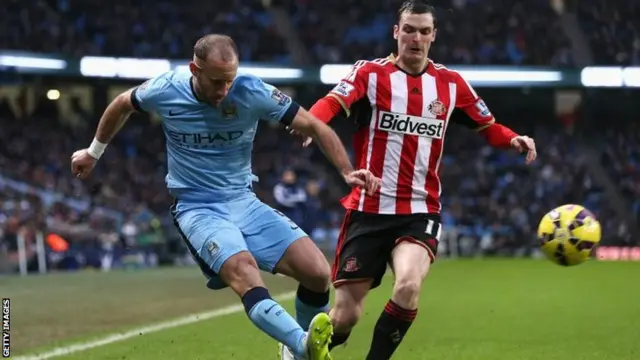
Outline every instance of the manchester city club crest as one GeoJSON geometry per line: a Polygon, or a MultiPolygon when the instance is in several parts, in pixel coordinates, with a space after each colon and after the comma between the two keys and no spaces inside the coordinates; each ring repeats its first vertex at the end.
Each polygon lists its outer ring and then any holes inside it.
{"type": "Polygon", "coordinates": [[[428,109],[433,115],[438,116],[444,115],[446,111],[444,104],[440,101],[440,100],[436,99],[429,105],[428,109]]]}
{"type": "Polygon", "coordinates": [[[237,118],[237,108],[235,104],[224,104],[221,109],[222,115],[225,120],[232,120],[237,118]]]}

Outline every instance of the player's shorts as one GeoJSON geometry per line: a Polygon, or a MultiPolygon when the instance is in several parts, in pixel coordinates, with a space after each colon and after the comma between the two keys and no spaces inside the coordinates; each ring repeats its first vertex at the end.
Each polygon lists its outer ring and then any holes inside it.
{"type": "Polygon", "coordinates": [[[308,236],[301,228],[283,214],[260,201],[253,192],[231,201],[216,203],[209,203],[198,201],[177,200],[171,208],[174,220],[189,250],[208,280],[207,286],[215,290],[228,287],[217,275],[225,262],[234,255],[243,251],[249,251],[255,259],[261,270],[273,273],[276,266],[290,245],[299,239],[308,236]]]}
{"type": "Polygon", "coordinates": [[[348,209],[342,224],[332,271],[332,280],[335,287],[350,281],[356,281],[373,280],[371,288],[375,288],[379,286],[389,264],[391,260],[391,254],[395,246],[404,241],[410,241],[423,246],[428,253],[431,262],[435,261],[441,229],[441,222],[439,214],[424,214],[394,215],[365,213],[348,209]]]}

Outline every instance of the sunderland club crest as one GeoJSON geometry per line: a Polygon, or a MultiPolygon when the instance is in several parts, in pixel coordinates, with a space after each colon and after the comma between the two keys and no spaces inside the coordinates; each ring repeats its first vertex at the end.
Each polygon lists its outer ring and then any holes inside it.
{"type": "Polygon", "coordinates": [[[436,99],[429,105],[428,109],[433,115],[438,116],[444,115],[446,111],[444,104],[438,99],[436,99]]]}

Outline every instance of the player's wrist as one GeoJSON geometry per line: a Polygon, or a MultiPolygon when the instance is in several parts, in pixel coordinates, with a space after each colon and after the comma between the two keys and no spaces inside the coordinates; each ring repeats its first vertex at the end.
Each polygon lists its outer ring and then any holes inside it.
{"type": "Polygon", "coordinates": [[[89,155],[97,160],[102,156],[108,144],[98,141],[97,138],[94,138],[91,144],[87,150],[87,152],[89,155]]]}
{"type": "Polygon", "coordinates": [[[355,169],[351,168],[347,168],[340,171],[343,177],[347,178],[351,173],[355,171],[355,169]]]}
{"type": "Polygon", "coordinates": [[[512,146],[515,145],[517,139],[520,135],[515,134],[511,136],[509,142],[512,146]]]}

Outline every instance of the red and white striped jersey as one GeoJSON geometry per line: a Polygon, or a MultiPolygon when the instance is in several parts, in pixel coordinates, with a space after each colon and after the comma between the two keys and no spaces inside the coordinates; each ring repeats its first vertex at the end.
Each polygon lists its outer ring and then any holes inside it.
{"type": "Polygon", "coordinates": [[[338,100],[348,116],[354,119],[359,127],[354,136],[355,164],[357,168],[368,169],[382,180],[380,189],[372,196],[368,196],[363,189],[355,189],[341,201],[346,208],[369,213],[389,214],[439,213],[441,209],[440,197],[441,189],[439,174],[445,135],[454,108],[462,109],[475,123],[478,129],[484,128],[495,122],[492,114],[467,81],[457,72],[430,61],[422,74],[411,76],[396,66],[395,58],[392,54],[389,58],[356,62],[347,76],[342,79],[329,94],[338,100]]]}

